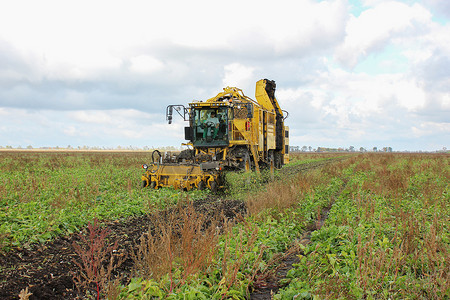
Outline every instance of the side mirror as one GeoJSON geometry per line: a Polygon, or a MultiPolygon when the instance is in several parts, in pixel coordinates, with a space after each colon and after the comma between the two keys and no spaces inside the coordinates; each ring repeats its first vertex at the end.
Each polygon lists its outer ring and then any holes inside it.
{"type": "Polygon", "coordinates": [[[169,124],[173,123],[172,122],[173,108],[172,106],[169,106],[168,111],[167,117],[168,123],[169,124]]]}
{"type": "Polygon", "coordinates": [[[172,124],[173,114],[173,110],[174,110],[182,117],[184,121],[188,121],[187,117],[189,116],[189,110],[182,105],[168,105],[166,109],[166,119],[168,122],[168,124],[172,124]]]}

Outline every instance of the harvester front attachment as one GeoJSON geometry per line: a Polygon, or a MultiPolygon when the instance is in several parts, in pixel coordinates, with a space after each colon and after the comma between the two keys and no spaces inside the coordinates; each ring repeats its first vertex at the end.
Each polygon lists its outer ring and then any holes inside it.
{"type": "Polygon", "coordinates": [[[142,186],[145,187],[149,186],[154,189],[161,187],[165,187],[172,186],[177,189],[188,190],[195,188],[201,190],[208,188],[215,192],[218,190],[220,181],[220,171],[221,169],[218,163],[185,164],[175,163],[153,163],[149,165],[143,165],[145,172],[142,176],[142,186]]]}

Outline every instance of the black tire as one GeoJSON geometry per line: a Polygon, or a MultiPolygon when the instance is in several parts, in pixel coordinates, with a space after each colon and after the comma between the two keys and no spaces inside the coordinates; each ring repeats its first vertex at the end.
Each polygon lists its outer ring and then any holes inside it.
{"type": "Polygon", "coordinates": [[[216,194],[218,190],[218,185],[216,181],[212,181],[210,187],[211,185],[211,192],[214,194],[216,194]]]}
{"type": "Polygon", "coordinates": [[[206,185],[204,181],[200,181],[198,184],[198,190],[204,190],[206,186],[206,185]]]}
{"type": "Polygon", "coordinates": [[[147,181],[146,180],[142,180],[141,185],[142,188],[144,188],[148,186],[147,181]]]}
{"type": "Polygon", "coordinates": [[[275,152],[274,159],[274,167],[277,169],[281,169],[282,167],[282,153],[280,151],[276,151],[278,152],[275,152]]]}

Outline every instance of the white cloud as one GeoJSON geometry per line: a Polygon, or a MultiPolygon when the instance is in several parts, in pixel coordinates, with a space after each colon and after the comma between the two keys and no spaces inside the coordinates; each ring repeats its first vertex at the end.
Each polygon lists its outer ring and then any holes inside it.
{"type": "Polygon", "coordinates": [[[277,92],[277,98],[282,104],[282,105],[293,109],[298,108],[298,100],[304,98],[308,98],[308,102],[313,108],[320,109],[328,97],[326,90],[310,89],[306,88],[288,89],[281,87],[277,92]]]}
{"type": "Polygon", "coordinates": [[[450,94],[441,94],[439,98],[441,98],[438,100],[440,100],[439,102],[441,103],[443,108],[447,110],[450,110],[450,94]]]}
{"type": "Polygon", "coordinates": [[[450,17],[450,3],[449,1],[441,0],[424,0],[424,3],[431,6],[435,11],[437,14],[442,15],[448,17],[450,17]]]}
{"type": "Polygon", "coordinates": [[[69,115],[72,119],[78,122],[85,123],[102,124],[106,125],[108,124],[112,124],[114,121],[113,117],[110,115],[108,111],[77,111],[73,112],[70,112],[69,115]]]}
{"type": "Polygon", "coordinates": [[[408,137],[422,139],[426,145],[436,145],[450,139],[447,128],[450,105],[450,28],[448,14],[435,12],[448,6],[433,0],[403,1],[367,0],[363,1],[317,0],[247,1],[231,0],[225,4],[207,0],[181,1],[91,1],[21,0],[1,2],[0,10],[0,144],[54,144],[131,145],[160,144],[179,145],[183,140],[183,121],[177,122],[170,126],[164,123],[164,109],[169,104],[186,104],[193,99],[206,99],[213,96],[225,86],[237,86],[253,99],[256,81],[264,77],[277,81],[277,97],[282,107],[290,112],[291,143],[316,142],[318,146],[345,146],[349,144],[394,141],[417,147],[408,137]],[[432,131],[442,134],[438,139],[432,131]]]}
{"type": "Polygon", "coordinates": [[[119,145],[125,146],[134,145],[140,146],[149,145],[157,146],[181,144],[185,125],[182,120],[177,120],[171,125],[166,124],[163,115],[151,114],[129,109],[122,110],[100,111],[101,110],[58,112],[49,110],[29,111],[22,109],[0,108],[0,115],[4,126],[0,126],[0,146],[11,145],[16,146],[20,145],[31,144],[35,147],[46,146],[86,145],[115,147],[119,145]]]}
{"type": "Polygon", "coordinates": [[[410,111],[416,111],[425,106],[426,100],[426,94],[424,90],[418,86],[413,82],[406,80],[407,81],[398,82],[394,84],[393,88],[395,88],[393,95],[397,98],[400,105],[406,108],[410,111]]]}
{"type": "Polygon", "coordinates": [[[67,126],[67,127],[63,129],[64,134],[70,136],[75,136],[79,133],[76,128],[75,126],[67,126]]]}
{"type": "Polygon", "coordinates": [[[350,67],[354,67],[362,57],[367,57],[370,53],[381,51],[388,43],[392,43],[396,39],[400,39],[412,32],[416,32],[421,34],[421,31],[426,30],[431,22],[431,15],[429,11],[417,3],[411,6],[406,4],[394,1],[375,1],[381,3],[373,3],[374,7],[366,10],[357,17],[352,17],[347,24],[345,41],[338,49],[336,53],[336,58],[345,65],[350,67]]]}
{"type": "Polygon", "coordinates": [[[134,72],[141,73],[153,73],[157,71],[159,71],[163,69],[164,65],[161,61],[153,57],[146,55],[138,55],[140,56],[133,57],[130,59],[131,63],[130,70],[134,72]]]}
{"type": "Polygon", "coordinates": [[[418,125],[419,126],[414,126],[412,127],[412,131],[415,137],[419,138],[430,135],[441,135],[443,134],[450,135],[450,122],[448,123],[423,122],[418,125]]]}
{"type": "Polygon", "coordinates": [[[344,32],[345,20],[345,2],[341,0],[317,2],[310,0],[286,0],[274,5],[270,0],[258,1],[244,1],[232,0],[221,6],[207,0],[183,1],[148,1],[136,0],[125,3],[118,1],[64,1],[45,0],[39,1],[17,1],[2,3],[0,7],[0,39],[11,45],[15,50],[15,54],[39,73],[37,78],[73,79],[96,78],[112,72],[118,72],[126,60],[131,60],[133,70],[142,71],[152,71],[161,69],[159,58],[155,56],[163,44],[171,47],[215,51],[240,52],[255,55],[266,52],[271,55],[291,53],[295,51],[313,51],[318,46],[323,47],[337,42],[344,32]]]}
{"type": "Polygon", "coordinates": [[[80,104],[86,102],[88,99],[87,94],[80,91],[73,90],[69,90],[64,97],[64,100],[70,103],[74,103],[73,102],[80,104]]]}
{"type": "MultiPolygon", "coordinates": [[[[427,114],[423,111],[427,108],[429,96],[424,88],[403,74],[380,74],[370,75],[362,73],[357,74],[338,68],[330,68],[328,72],[321,73],[316,78],[314,84],[304,88],[290,89],[280,88],[277,92],[277,97],[284,108],[289,111],[290,116],[287,122],[292,128],[292,143],[303,145],[308,141],[316,141],[317,145],[333,146],[337,143],[342,146],[349,145],[345,143],[359,144],[366,147],[375,145],[380,140],[389,140],[398,135],[397,139],[406,139],[413,136],[412,128],[419,128],[423,133],[422,137],[433,136],[432,130],[424,130],[422,123],[433,124],[446,128],[447,124],[427,121],[427,114]]],[[[449,135],[447,131],[440,130],[440,134],[449,135]]],[[[414,130],[416,135],[418,130],[414,130]]]]}
{"type": "Polygon", "coordinates": [[[97,124],[120,126],[126,123],[131,123],[135,124],[137,120],[138,121],[145,120],[151,120],[160,115],[146,113],[132,109],[116,109],[114,110],[88,110],[69,112],[68,115],[70,118],[76,121],[88,124],[92,123],[97,124]]]}
{"type": "Polygon", "coordinates": [[[224,66],[225,75],[222,81],[223,86],[245,87],[252,84],[254,68],[245,66],[238,63],[234,63],[224,66]]]}

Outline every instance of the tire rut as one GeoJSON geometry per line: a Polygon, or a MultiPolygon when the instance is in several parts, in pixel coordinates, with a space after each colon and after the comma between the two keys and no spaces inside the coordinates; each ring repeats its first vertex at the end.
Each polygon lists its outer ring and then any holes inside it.
{"type": "MultiPolygon", "coordinates": [[[[275,261],[274,265],[278,265],[277,267],[269,271],[268,274],[261,274],[254,284],[255,289],[250,295],[250,299],[255,300],[261,300],[272,299],[279,289],[283,288],[284,286],[280,281],[286,278],[288,272],[292,269],[294,264],[298,263],[300,254],[304,255],[300,245],[305,246],[311,242],[311,236],[313,232],[320,229],[328,217],[328,215],[335,201],[339,197],[346,186],[347,181],[343,179],[344,183],[334,197],[333,195],[333,200],[328,207],[322,208],[319,218],[314,222],[309,224],[301,236],[293,246],[277,260],[275,261]]],[[[304,172],[308,170],[316,169],[330,163],[342,160],[347,158],[339,158],[320,162],[316,162],[308,164],[304,164],[299,168],[293,167],[298,172],[304,172]]]]}

